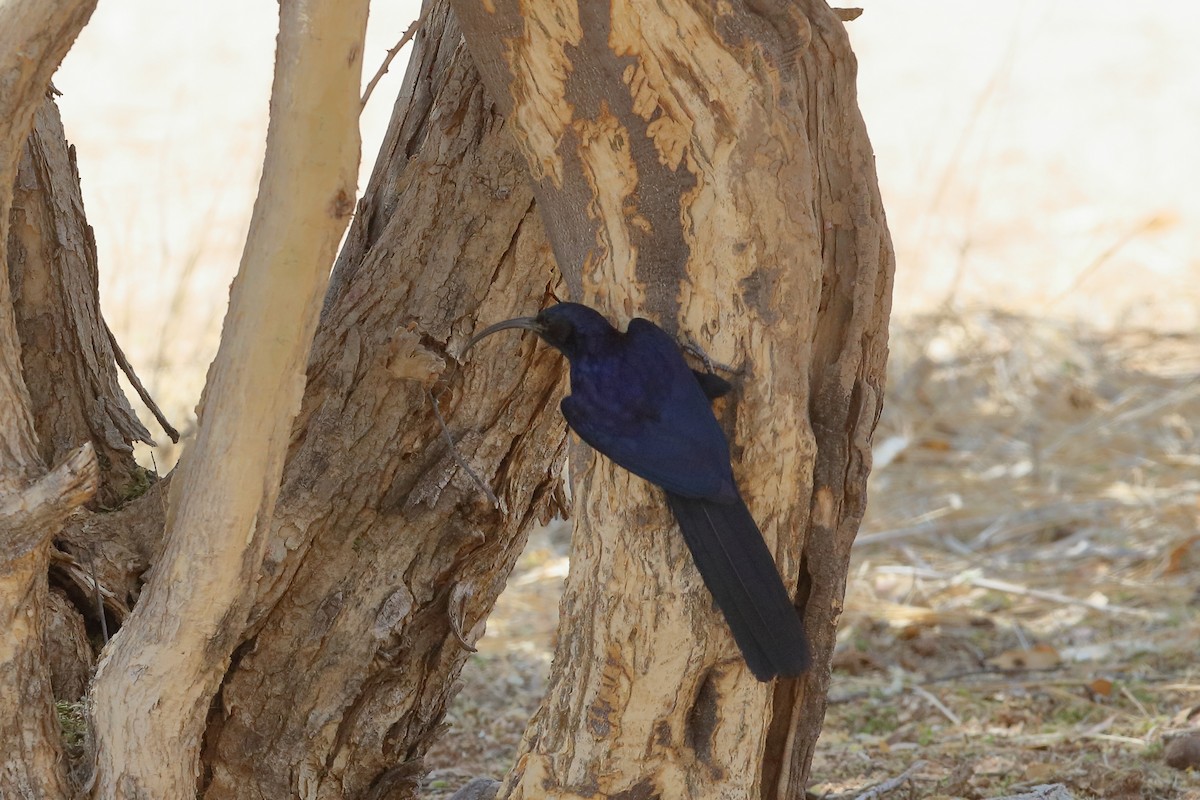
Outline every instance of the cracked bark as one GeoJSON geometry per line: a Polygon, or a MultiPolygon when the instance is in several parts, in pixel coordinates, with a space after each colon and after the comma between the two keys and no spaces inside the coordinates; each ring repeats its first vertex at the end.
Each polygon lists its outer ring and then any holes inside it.
{"type": "Polygon", "coordinates": [[[419,34],[396,116],[334,273],[310,363],[304,404],[298,416],[248,635],[226,677],[206,738],[206,760],[211,770],[204,797],[412,798],[421,774],[420,758],[437,735],[467,653],[455,635],[476,642],[533,523],[560,509],[559,485],[565,426],[556,407],[563,372],[558,358],[519,336],[490,342],[463,364],[457,355],[478,324],[533,312],[559,284],[521,160],[482,87],[446,7],[433,8],[419,34]],[[434,390],[460,455],[492,488],[509,511],[498,513],[450,455],[427,397],[434,390]]]}
{"type": "Polygon", "coordinates": [[[97,500],[103,506],[115,507],[146,477],[133,458],[132,441],[150,441],[150,434],[137,419],[118,386],[114,352],[99,310],[96,250],[92,231],[86,222],[73,148],[67,146],[56,103],[47,97],[36,114],[34,127],[23,148],[17,175],[9,236],[9,264],[18,332],[23,350],[22,368],[30,395],[42,461],[55,464],[83,441],[91,441],[104,468],[97,500]]]}
{"type": "Polygon", "coordinates": [[[45,644],[49,600],[46,571],[51,539],[71,512],[94,495],[98,475],[95,456],[90,444],[79,447],[49,472],[39,452],[29,392],[21,368],[21,349],[12,303],[8,248],[14,180],[22,148],[49,85],[50,77],[94,9],[94,0],[20,0],[0,4],[0,141],[0,796],[18,798],[58,798],[69,789],[63,763],[45,644]]]}
{"type": "Polygon", "coordinates": [[[868,139],[855,103],[855,63],[842,24],[822,2],[748,2],[744,7],[678,0],[650,3],[519,3],[514,0],[452,0],[476,61],[530,168],[555,252],[574,297],[624,322],[637,314],[704,343],[715,360],[741,367],[732,401],[720,412],[730,432],[737,477],[804,615],[814,648],[815,668],[801,679],[760,686],[746,673],[655,491],[582,448],[572,451],[576,525],[558,646],[547,696],[500,796],[547,798],[656,797],[790,798],[802,795],[823,712],[851,544],[862,516],[871,444],[882,398],[893,259],[868,139]]]}
{"type": "MultiPolygon", "coordinates": [[[[737,475],[806,617],[818,664],[806,678],[762,687],[747,676],[655,493],[579,448],[572,463],[580,518],[550,691],[503,793],[512,797],[799,797],[819,727],[850,545],[862,514],[871,435],[879,412],[893,264],[868,142],[854,104],[854,61],[839,21],[819,2],[758,2],[713,12],[709,3],[581,4],[584,25],[571,17],[571,3],[533,25],[502,0],[491,15],[462,0],[467,39],[488,80],[486,91],[445,3],[433,3],[377,164],[330,283],[246,624],[204,725],[201,788],[205,797],[415,797],[424,753],[438,733],[469,643],[476,641],[533,522],[562,506],[557,477],[567,445],[556,403],[564,388],[562,361],[526,337],[494,337],[460,363],[460,348],[480,324],[533,312],[563,290],[621,320],[641,314],[704,343],[715,359],[742,367],[735,396],[719,410],[733,442],[737,475]],[[460,454],[504,502],[508,513],[495,511],[450,455],[427,399],[435,391],[460,454]],[[515,76],[509,63],[550,71],[515,76]]],[[[110,613],[120,619],[136,598],[140,572],[160,552],[162,485],[115,514],[83,516],[69,524],[71,542],[105,541],[100,575],[110,613]]],[[[38,439],[4,430],[0,452],[38,452],[38,439]]],[[[76,549],[55,561],[80,586],[88,586],[76,549]]],[[[99,442],[85,403],[72,404],[78,434],[99,442]]],[[[550,6],[526,4],[531,21],[550,6]]]]}

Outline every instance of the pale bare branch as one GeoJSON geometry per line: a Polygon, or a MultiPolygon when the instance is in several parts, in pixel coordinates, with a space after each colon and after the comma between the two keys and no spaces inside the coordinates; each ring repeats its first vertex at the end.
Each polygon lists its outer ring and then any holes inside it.
{"type": "Polygon", "coordinates": [[[283,3],[264,170],[240,270],[234,283],[221,344],[201,401],[197,442],[185,455],[171,486],[165,550],[137,607],[101,659],[91,696],[97,747],[95,797],[192,797],[197,789],[200,741],[209,706],[243,628],[274,507],[287,444],[304,385],[304,370],[336,247],[353,210],[359,153],[358,95],[368,0],[299,0],[283,3]]]}

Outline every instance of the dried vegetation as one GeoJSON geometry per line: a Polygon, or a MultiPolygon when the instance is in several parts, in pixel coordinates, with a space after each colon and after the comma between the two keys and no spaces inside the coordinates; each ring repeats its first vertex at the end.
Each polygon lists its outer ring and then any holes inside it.
{"type": "MultiPolygon", "coordinates": [[[[1017,796],[1200,799],[1200,770],[1167,766],[1189,732],[1200,731],[1200,670],[1196,658],[1200,619],[1200,337],[1146,332],[1101,333],[1065,323],[981,311],[923,316],[896,323],[887,409],[875,438],[876,461],[869,514],[860,536],[834,667],[833,689],[811,789],[816,796],[981,798],[1017,796]]],[[[560,528],[533,541],[503,599],[451,713],[449,735],[431,752],[429,787],[437,796],[480,774],[497,776],[508,767],[528,714],[535,710],[548,664],[567,543],[560,528]]]]}

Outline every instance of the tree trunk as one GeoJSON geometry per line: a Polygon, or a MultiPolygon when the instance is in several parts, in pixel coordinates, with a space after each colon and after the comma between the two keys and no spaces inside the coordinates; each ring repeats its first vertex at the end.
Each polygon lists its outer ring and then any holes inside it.
{"type": "MultiPolygon", "coordinates": [[[[421,756],[438,731],[467,651],[462,641],[482,636],[483,622],[524,542],[524,533],[563,504],[558,479],[565,428],[555,407],[562,365],[544,352],[514,341],[508,351],[514,361],[461,374],[453,367],[476,318],[490,319],[540,304],[559,283],[521,164],[443,10],[430,17],[423,69],[410,71],[407,114],[398,117],[329,294],[323,332],[312,356],[311,378],[272,526],[247,640],[235,655],[206,730],[202,785],[214,796],[394,796],[415,789],[421,756]],[[496,487],[511,517],[491,509],[455,457],[464,457],[496,487]],[[447,449],[426,389],[436,391],[459,456],[447,449]]],[[[140,584],[139,573],[160,555],[163,485],[114,512],[73,517],[54,563],[81,607],[90,609],[95,569],[111,623],[123,622],[140,584]]],[[[102,703],[92,719],[101,761],[127,757],[123,746],[152,742],[148,751],[176,746],[180,737],[120,734],[152,717],[130,704],[102,703]]],[[[27,259],[25,275],[79,305],[94,303],[94,284],[76,279],[47,259],[27,259]]],[[[43,238],[77,222],[61,218],[70,205],[34,197],[40,193],[68,195],[71,187],[38,185],[30,194],[56,218],[40,229],[43,238]]],[[[156,776],[129,774],[115,787],[105,765],[96,782],[95,795],[117,795],[156,776]]],[[[88,331],[32,337],[29,355],[62,336],[86,340],[88,331]]],[[[28,753],[14,749],[14,762],[36,769],[28,753]]],[[[64,324],[83,325],[83,316],[62,316],[64,324]]],[[[72,436],[86,435],[88,424],[75,424],[72,436]]],[[[78,370],[66,371],[64,381],[80,380],[78,370]]],[[[52,745],[54,720],[43,718],[52,745]]],[[[14,612],[29,614],[28,604],[14,603],[14,612]]]]}
{"type": "Polygon", "coordinates": [[[98,478],[95,455],[89,443],[71,454],[49,474],[38,450],[28,390],[21,369],[20,350],[8,271],[8,245],[14,180],[21,150],[49,85],[50,77],[94,9],[95,0],[15,0],[0,4],[0,164],[0,326],[0,632],[0,796],[16,798],[55,798],[67,790],[44,642],[48,597],[46,573],[50,542],[69,513],[93,496],[98,478]]]}
{"type": "Polygon", "coordinates": [[[721,414],[731,434],[738,481],[804,614],[815,652],[815,667],[801,679],[759,685],[749,674],[703,588],[657,492],[600,457],[572,451],[577,514],[572,562],[550,688],[502,794],[508,797],[800,797],[823,716],[830,663],[852,542],[863,512],[871,436],[880,413],[893,261],[869,143],[855,104],[854,63],[842,25],[823,2],[753,2],[740,9],[703,2],[525,4],[453,0],[473,55],[529,165],[554,249],[573,296],[624,322],[638,314],[704,343],[713,358],[738,367],[736,398],[721,414]]]}
{"type": "Polygon", "coordinates": [[[413,798],[422,770],[421,757],[438,734],[460,671],[533,524],[557,511],[565,426],[557,410],[563,365],[552,354],[514,336],[490,351],[494,360],[458,365],[458,353],[478,324],[536,309],[559,284],[523,165],[484,91],[447,8],[441,4],[427,14],[383,150],[333,276],[310,364],[306,395],[293,438],[250,629],[225,680],[207,736],[205,757],[212,773],[204,797],[413,798]],[[499,511],[467,472],[468,468],[499,497],[499,511]],[[455,446],[450,450],[431,400],[435,398],[455,446]]]}
{"type": "Polygon", "coordinates": [[[133,458],[132,441],[150,441],[150,434],[139,421],[118,387],[114,348],[99,309],[97,255],[92,231],[86,222],[73,150],[67,147],[58,108],[49,97],[39,106],[33,130],[24,145],[17,175],[11,221],[8,258],[26,384],[29,389],[40,453],[45,464],[57,463],[82,442],[91,441],[104,468],[98,502],[112,508],[145,484],[146,477],[133,458]]]}
{"type": "MultiPolygon", "coordinates": [[[[145,492],[154,503],[146,509],[159,510],[165,502],[151,482],[155,479],[133,459],[133,442],[151,440],[117,383],[118,361],[151,408],[156,408],[120,352],[100,312],[96,248],[91,227],[87,224],[74,149],[67,143],[56,101],[48,96],[42,99],[19,160],[7,245],[7,264],[23,379],[29,393],[29,407],[40,459],[47,464],[59,463],[82,443],[90,441],[101,465],[99,489],[92,505],[104,513],[145,492]]],[[[51,550],[51,583],[68,592],[75,603],[53,602],[51,623],[57,632],[74,631],[61,643],[51,634],[52,669],[61,674],[90,674],[94,663],[89,646],[81,648],[78,630],[87,616],[98,639],[102,631],[96,597],[98,583],[112,632],[125,619],[141,584],[140,576],[162,536],[162,515],[130,525],[126,512],[72,515],[54,535],[55,548],[51,550]],[[154,531],[145,536],[146,521],[154,531]]],[[[69,692],[56,698],[75,701],[81,694],[69,692]]],[[[59,686],[78,685],[70,679],[59,686]]]]}

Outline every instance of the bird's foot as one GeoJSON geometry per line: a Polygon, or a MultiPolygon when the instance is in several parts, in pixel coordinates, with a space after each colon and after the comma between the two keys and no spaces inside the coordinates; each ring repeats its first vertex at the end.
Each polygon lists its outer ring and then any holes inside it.
{"type": "Polygon", "coordinates": [[[706,369],[709,373],[713,373],[718,370],[730,374],[741,374],[743,370],[721,362],[714,361],[703,348],[703,347],[690,336],[686,334],[683,349],[700,360],[704,364],[706,369]]]}

